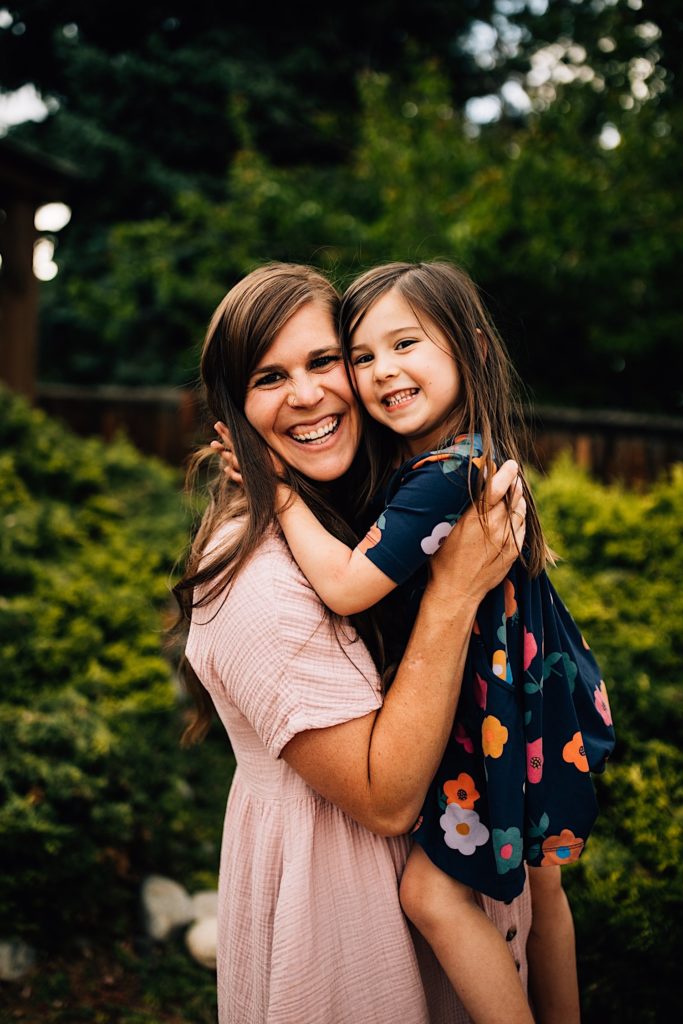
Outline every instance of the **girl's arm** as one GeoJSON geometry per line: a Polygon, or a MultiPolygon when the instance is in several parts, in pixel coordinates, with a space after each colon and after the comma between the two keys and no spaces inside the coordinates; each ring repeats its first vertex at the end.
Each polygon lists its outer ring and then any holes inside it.
{"type": "Polygon", "coordinates": [[[310,786],[371,831],[385,835],[399,835],[411,829],[439,764],[451,729],[459,696],[467,649],[476,609],[488,590],[500,582],[517,556],[517,545],[523,543],[525,507],[520,485],[515,486],[516,464],[508,461],[492,479],[490,493],[489,533],[487,538],[475,510],[468,511],[431,564],[432,572],[405,655],[380,710],[330,728],[313,729],[296,734],[283,749],[282,756],[310,786]],[[501,499],[509,487],[512,493],[513,535],[505,506],[501,499]]]}
{"type": "Polygon", "coordinates": [[[361,546],[352,549],[329,533],[318,520],[300,496],[291,491],[285,484],[278,485],[277,501],[279,522],[293,556],[304,574],[325,605],[339,615],[346,616],[365,610],[375,604],[396,587],[396,583],[365,556],[361,546]]]}

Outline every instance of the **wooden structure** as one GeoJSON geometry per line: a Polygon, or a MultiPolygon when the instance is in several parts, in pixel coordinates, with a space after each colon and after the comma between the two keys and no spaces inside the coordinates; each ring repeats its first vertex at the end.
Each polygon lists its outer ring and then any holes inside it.
{"type": "MultiPolygon", "coordinates": [[[[634,486],[653,481],[675,462],[683,463],[683,417],[631,413],[617,410],[591,410],[538,406],[529,418],[534,440],[534,463],[545,470],[561,451],[569,450],[577,463],[603,481],[621,480],[634,486]]],[[[212,422],[196,389],[176,388],[77,387],[63,384],[39,384],[36,399],[38,405],[82,435],[99,435],[109,440],[119,431],[126,433],[141,451],[156,455],[175,465],[180,465],[195,446],[213,439],[212,422]]]]}
{"type": "Polygon", "coordinates": [[[73,167],[8,139],[0,139],[0,254],[2,261],[0,272],[0,378],[12,388],[33,399],[35,393],[39,284],[33,272],[33,250],[37,235],[34,225],[35,209],[49,202],[68,200],[71,187],[78,176],[73,167]]]}

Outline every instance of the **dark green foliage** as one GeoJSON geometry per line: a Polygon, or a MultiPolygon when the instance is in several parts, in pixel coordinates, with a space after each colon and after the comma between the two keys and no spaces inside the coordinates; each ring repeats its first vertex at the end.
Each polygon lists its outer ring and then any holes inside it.
{"type": "Polygon", "coordinates": [[[210,743],[199,758],[178,748],[182,725],[168,661],[162,654],[163,614],[168,617],[170,572],[185,540],[186,524],[179,499],[177,474],[160,463],[142,457],[123,439],[108,446],[98,440],[80,440],[3,390],[0,403],[0,659],[4,667],[0,705],[0,829],[3,861],[0,873],[0,915],[9,928],[37,943],[64,942],[96,928],[99,933],[120,934],[130,927],[139,880],[146,871],[177,872],[187,884],[199,884],[216,869],[218,826],[213,813],[206,818],[201,770],[211,779],[222,772],[220,799],[224,798],[230,761],[210,743]]]}

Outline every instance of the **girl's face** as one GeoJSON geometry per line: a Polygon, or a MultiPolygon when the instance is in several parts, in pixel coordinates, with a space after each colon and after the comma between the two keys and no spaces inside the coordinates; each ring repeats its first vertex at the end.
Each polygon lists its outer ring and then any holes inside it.
{"type": "Polygon", "coordinates": [[[343,364],[338,336],[329,312],[322,303],[312,301],[299,309],[284,326],[249,379],[244,408],[246,418],[280,459],[311,479],[322,482],[336,480],[349,469],[359,446],[361,433],[360,414],[343,364]]]}
{"type": "Polygon", "coordinates": [[[442,437],[444,425],[458,402],[461,381],[447,337],[426,316],[420,318],[430,330],[428,335],[420,325],[411,307],[396,288],[392,288],[373,303],[352,336],[350,356],[359,395],[369,414],[405,439],[412,455],[435,446],[442,437]]]}

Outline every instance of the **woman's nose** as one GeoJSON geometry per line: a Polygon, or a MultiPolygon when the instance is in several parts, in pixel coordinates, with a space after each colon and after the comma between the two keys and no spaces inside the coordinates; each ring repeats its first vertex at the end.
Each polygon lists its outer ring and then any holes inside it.
{"type": "Polygon", "coordinates": [[[312,379],[306,377],[296,381],[292,381],[287,400],[289,405],[294,408],[299,407],[309,407],[318,404],[324,396],[324,389],[318,380],[312,379]]]}

